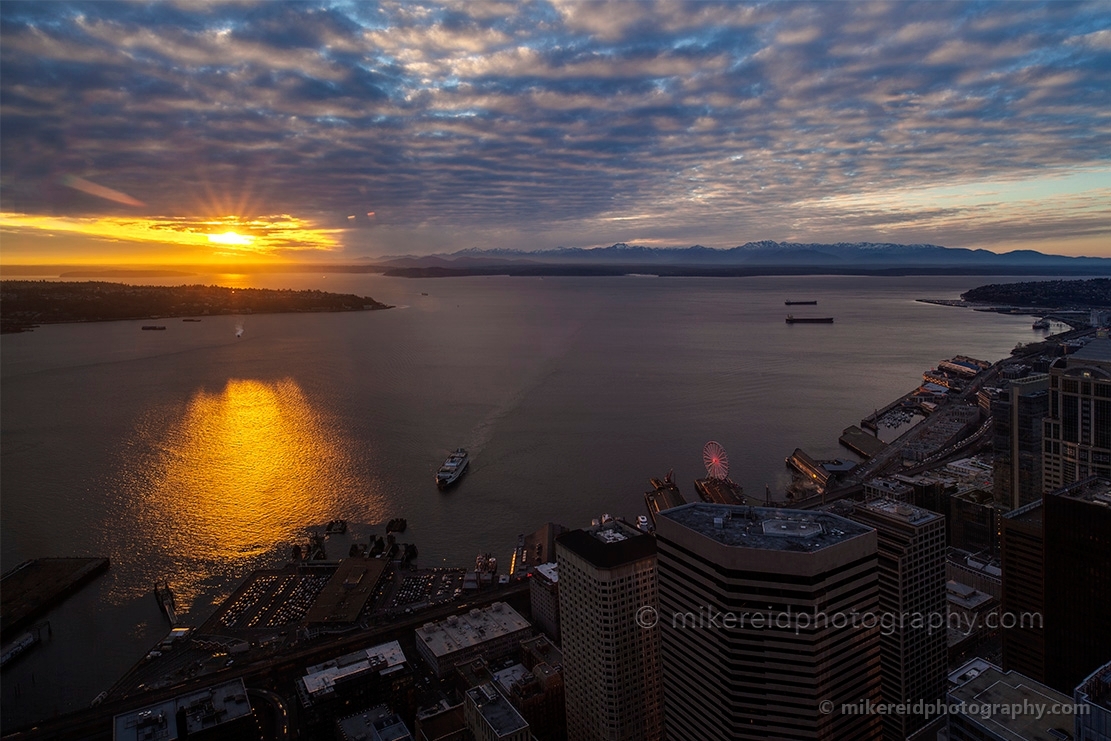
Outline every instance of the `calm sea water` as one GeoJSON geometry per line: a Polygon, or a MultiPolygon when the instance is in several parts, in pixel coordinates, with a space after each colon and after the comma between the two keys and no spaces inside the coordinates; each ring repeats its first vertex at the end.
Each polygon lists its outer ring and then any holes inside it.
{"type": "Polygon", "coordinates": [[[150,592],[155,580],[169,579],[196,623],[249,571],[283,557],[305,527],[339,517],[370,524],[405,516],[423,566],[468,564],[480,550],[508,559],[517,537],[550,520],[577,527],[606,512],[631,518],[642,513],[647,480],[673,469],[683,492],[693,498],[704,442],[717,439],[729,451],[730,475],[750,493],[780,492],[789,479],[783,460],[797,445],[820,457],[851,457],[836,443],[841,430],[919,383],[922,371],[957,352],[993,361],[1036,337],[1029,319],[920,304],[915,298],[953,298],[973,286],[1009,279],[984,277],[522,278],[394,279],[370,275],[281,275],[273,276],[202,276],[189,282],[276,288],[312,288],[369,295],[398,308],[377,312],[208,317],[195,324],[166,319],[167,332],[140,332],[141,321],[49,326],[2,339],[2,568],[27,558],[66,555],[109,555],[112,571],[49,615],[56,637],[5,675],[2,700],[5,726],[85,705],[161,638],[168,629],[150,592]],[[443,494],[432,484],[436,467],[458,445],[471,450],[472,466],[457,488],[443,494]],[[786,325],[784,299],[818,299],[818,307],[791,307],[795,314],[837,317],[834,325],[786,325]]]}

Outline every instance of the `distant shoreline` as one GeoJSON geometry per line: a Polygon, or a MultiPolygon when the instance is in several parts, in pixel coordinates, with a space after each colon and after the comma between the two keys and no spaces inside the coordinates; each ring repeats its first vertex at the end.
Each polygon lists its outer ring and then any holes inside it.
{"type": "Polygon", "coordinates": [[[743,266],[716,265],[600,264],[569,263],[565,264],[502,264],[452,267],[446,266],[402,267],[374,264],[313,264],[217,266],[182,266],[181,270],[113,268],[98,269],[69,265],[34,265],[0,266],[0,279],[11,280],[26,276],[45,277],[133,277],[187,277],[218,274],[293,274],[301,273],[342,274],[379,274],[389,277],[430,278],[485,276],[536,277],[611,277],[634,276],[677,277],[844,276],[908,277],[945,275],[962,276],[1063,276],[1094,277],[1111,275],[1111,267],[1023,266],[916,265],[880,267],[859,265],[823,266],[777,265],[743,266]]]}
{"type": "Polygon", "coordinates": [[[0,334],[25,332],[45,324],[136,320],[156,320],[256,314],[366,311],[394,308],[370,298],[349,294],[328,293],[316,290],[281,290],[194,285],[184,286],[151,286],[95,281],[79,282],[2,280],[0,284],[0,334]]]}

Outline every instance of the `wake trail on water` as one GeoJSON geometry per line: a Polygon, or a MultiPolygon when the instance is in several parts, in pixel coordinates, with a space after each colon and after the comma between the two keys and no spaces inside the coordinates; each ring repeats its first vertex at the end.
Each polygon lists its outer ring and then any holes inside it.
{"type": "Polygon", "coordinates": [[[547,382],[558,370],[558,364],[567,354],[584,325],[579,323],[568,335],[565,340],[548,355],[530,372],[525,374],[523,382],[502,399],[472,430],[467,439],[467,449],[473,455],[482,451],[492,438],[495,430],[500,422],[517,409],[532,392],[547,382]]]}

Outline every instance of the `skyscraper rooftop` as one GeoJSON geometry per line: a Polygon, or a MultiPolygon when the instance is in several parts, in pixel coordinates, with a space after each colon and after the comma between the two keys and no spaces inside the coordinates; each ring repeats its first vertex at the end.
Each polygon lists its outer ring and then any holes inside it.
{"type": "Polygon", "coordinates": [[[1111,508],[1111,480],[1096,477],[1092,477],[1078,482],[1056,492],[1052,492],[1051,495],[1076,500],[1084,501],[1105,507],[1111,508]]]}
{"type": "Polygon", "coordinates": [[[857,505],[859,508],[871,511],[915,525],[920,525],[943,516],[937,513],[901,502],[887,499],[878,499],[857,505]]]}
{"type": "Polygon", "coordinates": [[[828,512],[700,503],[693,503],[662,512],[657,516],[683,526],[723,545],[733,547],[796,552],[814,552],[869,532],[870,528],[828,512]]]}
{"type": "Polygon", "coordinates": [[[652,556],[656,551],[656,542],[654,536],[642,532],[623,522],[616,520],[610,520],[586,529],[574,530],[564,533],[557,538],[559,545],[573,552],[598,568],[612,568],[652,556]]]}

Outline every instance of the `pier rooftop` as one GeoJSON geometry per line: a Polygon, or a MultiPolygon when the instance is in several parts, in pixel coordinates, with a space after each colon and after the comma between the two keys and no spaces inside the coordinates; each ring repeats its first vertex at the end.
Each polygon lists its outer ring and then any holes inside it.
{"type": "Polygon", "coordinates": [[[0,633],[6,634],[24,627],[88,581],[109,568],[109,560],[105,558],[43,558],[24,562],[4,575],[0,583],[2,598],[0,602],[0,633]]]}
{"type": "Polygon", "coordinates": [[[355,623],[375,593],[384,574],[390,564],[380,559],[352,557],[343,560],[325,586],[320,591],[305,617],[305,623],[312,625],[346,625],[355,623]]]}
{"type": "Polygon", "coordinates": [[[676,523],[727,546],[745,548],[812,553],[870,532],[871,528],[827,512],[817,511],[694,503],[662,512],[657,516],[676,523]]]}

